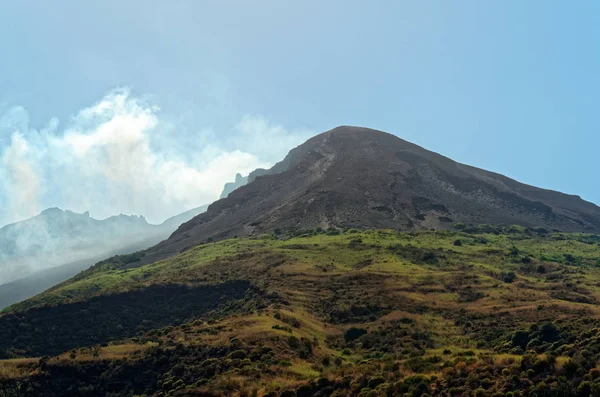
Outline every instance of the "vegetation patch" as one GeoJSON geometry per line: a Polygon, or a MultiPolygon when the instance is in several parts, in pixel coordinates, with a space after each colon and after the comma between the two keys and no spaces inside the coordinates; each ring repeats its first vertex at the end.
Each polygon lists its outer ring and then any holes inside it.
{"type": "Polygon", "coordinates": [[[287,230],[253,239],[232,239],[195,246],[168,260],[141,266],[141,254],[111,258],[46,292],[7,310],[0,317],[0,364],[0,396],[45,395],[282,396],[577,396],[600,395],[600,309],[597,303],[600,296],[599,236],[511,226],[455,224],[453,230],[400,232],[392,230],[363,231],[335,229],[287,230]]]}
{"type": "Polygon", "coordinates": [[[242,312],[258,302],[257,292],[245,281],[236,281],[213,286],[191,287],[179,285],[158,285],[121,294],[96,297],[84,302],[38,308],[23,312],[12,313],[0,317],[0,358],[9,358],[17,356],[40,356],[57,354],[76,347],[100,344],[116,339],[131,337],[141,332],[170,325],[180,324],[194,318],[207,318],[242,312]]]}

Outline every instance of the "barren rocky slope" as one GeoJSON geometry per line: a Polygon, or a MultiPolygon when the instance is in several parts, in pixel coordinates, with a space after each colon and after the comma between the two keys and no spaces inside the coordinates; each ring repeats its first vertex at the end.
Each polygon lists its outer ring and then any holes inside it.
{"type": "Polygon", "coordinates": [[[235,190],[226,197],[212,204],[207,211],[184,224],[168,239],[149,251],[144,261],[146,263],[168,257],[201,242],[237,236],[257,235],[264,232],[300,228],[338,228],[445,229],[457,222],[468,224],[515,224],[574,232],[600,232],[600,207],[574,196],[526,185],[501,175],[459,163],[387,133],[365,128],[342,126],[318,135],[291,151],[284,160],[269,170],[261,170],[260,176],[251,176],[250,183],[235,190]]]}

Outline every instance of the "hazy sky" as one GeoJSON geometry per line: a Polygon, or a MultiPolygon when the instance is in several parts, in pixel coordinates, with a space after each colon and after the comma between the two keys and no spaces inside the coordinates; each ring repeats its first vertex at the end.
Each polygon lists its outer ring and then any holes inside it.
{"type": "Polygon", "coordinates": [[[56,206],[103,217],[122,212],[146,215],[153,222],[216,199],[225,181],[259,166],[270,165],[309,136],[342,124],[360,125],[385,130],[457,160],[508,175],[523,182],[575,194],[600,204],[599,162],[600,136],[600,3],[596,1],[559,2],[549,1],[318,1],[114,1],[88,2],[62,0],[53,2],[28,1],[0,2],[0,225],[37,214],[43,207],[56,206]]]}

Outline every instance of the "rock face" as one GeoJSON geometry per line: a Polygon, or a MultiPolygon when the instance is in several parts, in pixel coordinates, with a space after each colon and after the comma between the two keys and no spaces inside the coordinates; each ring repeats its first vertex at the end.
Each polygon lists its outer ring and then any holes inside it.
{"type": "Polygon", "coordinates": [[[600,207],[574,196],[526,185],[501,175],[459,163],[387,133],[365,128],[342,126],[318,135],[289,152],[285,159],[269,170],[257,170],[248,184],[233,191],[225,198],[211,204],[206,212],[185,223],[169,238],[151,249],[145,259],[146,263],[173,255],[193,245],[210,240],[238,236],[254,235],[278,229],[328,227],[413,229],[450,228],[456,221],[471,224],[518,224],[523,226],[586,232],[600,232],[600,207]]]}
{"type": "Polygon", "coordinates": [[[240,187],[248,183],[248,177],[243,177],[241,174],[237,173],[234,182],[230,182],[225,184],[222,192],[220,196],[220,198],[226,198],[231,192],[240,187]]]}

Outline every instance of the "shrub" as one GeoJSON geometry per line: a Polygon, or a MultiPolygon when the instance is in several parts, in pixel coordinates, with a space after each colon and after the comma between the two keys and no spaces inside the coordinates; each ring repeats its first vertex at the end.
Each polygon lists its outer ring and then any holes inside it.
{"type": "Polygon", "coordinates": [[[228,356],[228,358],[233,359],[242,359],[246,358],[247,354],[246,351],[242,350],[238,350],[231,352],[228,356]]]}
{"type": "Polygon", "coordinates": [[[460,302],[474,302],[484,297],[484,294],[478,291],[474,290],[471,286],[467,286],[467,287],[458,291],[459,299],[460,302]]]}
{"type": "Polygon", "coordinates": [[[483,388],[479,388],[475,390],[473,394],[476,397],[485,397],[486,395],[486,393],[484,389],[483,388]]]}
{"type": "Polygon", "coordinates": [[[352,327],[345,332],[344,337],[345,341],[348,342],[353,341],[357,339],[361,336],[367,333],[367,330],[366,330],[362,328],[352,327]]]}
{"type": "Polygon", "coordinates": [[[578,386],[577,391],[578,396],[588,396],[592,395],[591,390],[592,392],[592,387],[590,382],[588,381],[584,381],[578,386]]]}
{"type": "Polygon", "coordinates": [[[541,264],[536,268],[538,269],[536,269],[538,273],[546,273],[546,269],[544,265],[542,264],[541,264]]]}
{"type": "Polygon", "coordinates": [[[278,324],[272,326],[272,329],[286,331],[291,333],[292,331],[292,329],[291,328],[287,326],[283,326],[278,324]]]}
{"type": "Polygon", "coordinates": [[[571,254],[565,254],[564,256],[565,260],[569,263],[576,263],[577,261],[577,259],[571,254]]]}
{"type": "Polygon", "coordinates": [[[299,328],[301,325],[300,321],[294,317],[286,316],[282,316],[280,320],[290,325],[295,328],[299,328]]]}
{"type": "Polygon", "coordinates": [[[438,258],[435,252],[429,251],[424,253],[423,254],[421,258],[422,261],[428,264],[435,264],[438,262],[438,258]]]}
{"type": "Polygon", "coordinates": [[[296,349],[300,346],[300,342],[298,338],[297,337],[292,335],[288,337],[288,344],[291,348],[296,349]]]}
{"type": "Polygon", "coordinates": [[[517,277],[515,273],[511,271],[509,272],[505,272],[501,273],[500,277],[503,282],[507,283],[511,283],[515,281],[517,277]]]}
{"type": "Polygon", "coordinates": [[[374,389],[381,384],[385,383],[385,379],[381,376],[378,376],[371,378],[368,383],[368,387],[372,389],[374,389]]]}

